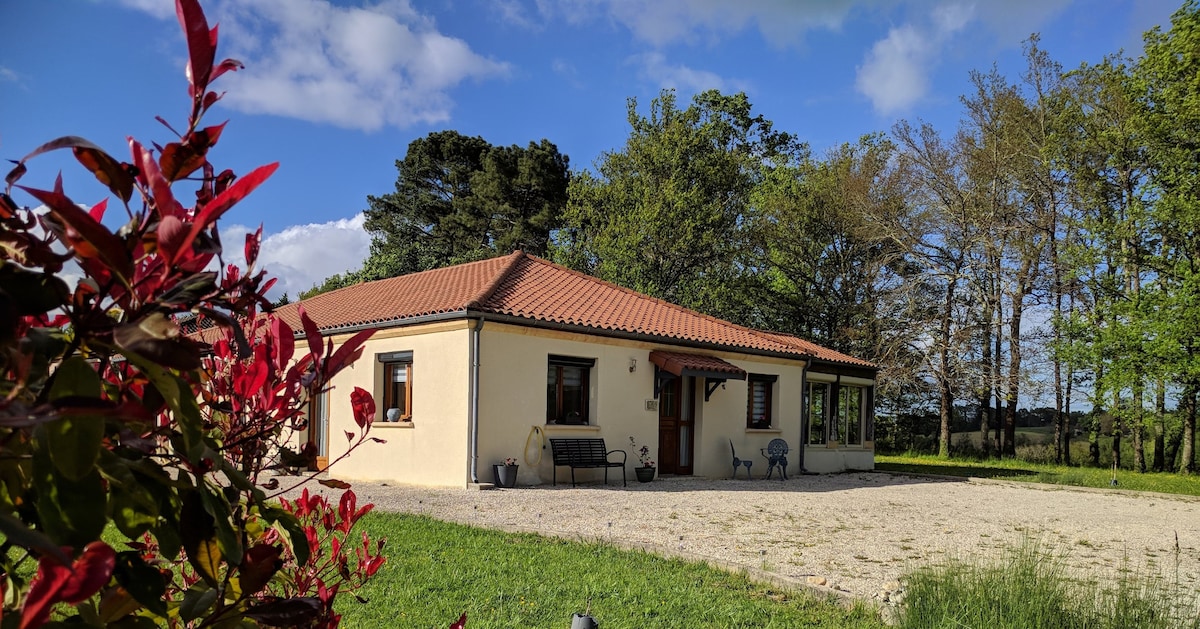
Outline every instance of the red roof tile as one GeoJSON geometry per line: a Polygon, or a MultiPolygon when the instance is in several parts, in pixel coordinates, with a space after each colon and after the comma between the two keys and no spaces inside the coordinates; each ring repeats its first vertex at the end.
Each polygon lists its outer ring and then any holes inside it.
{"type": "Polygon", "coordinates": [[[298,313],[300,303],[322,330],[395,325],[433,315],[457,313],[494,313],[532,321],[564,324],[593,330],[652,336],[668,341],[760,351],[783,355],[810,356],[829,361],[865,367],[875,367],[870,363],[819,346],[793,336],[750,329],[678,306],[517,251],[510,255],[346,287],[278,308],[277,313],[296,330],[301,330],[298,313]]]}

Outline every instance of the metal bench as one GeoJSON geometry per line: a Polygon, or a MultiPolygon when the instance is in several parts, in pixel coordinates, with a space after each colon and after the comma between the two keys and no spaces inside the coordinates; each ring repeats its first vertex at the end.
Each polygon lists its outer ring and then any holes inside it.
{"type": "Polygon", "coordinates": [[[603,438],[577,438],[573,439],[551,438],[550,442],[553,458],[553,481],[556,486],[556,475],[558,466],[569,466],[571,470],[572,486],[576,486],[575,475],[575,468],[603,468],[605,472],[605,484],[607,484],[608,468],[621,467],[622,473],[623,486],[627,486],[627,481],[625,477],[626,452],[622,450],[607,450],[603,438]],[[611,461],[608,457],[614,453],[619,453],[622,457],[621,462],[611,461]]]}

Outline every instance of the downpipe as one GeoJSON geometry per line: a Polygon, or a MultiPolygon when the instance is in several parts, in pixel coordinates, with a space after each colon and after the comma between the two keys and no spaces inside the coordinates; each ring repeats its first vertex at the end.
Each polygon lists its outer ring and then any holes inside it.
{"type": "Polygon", "coordinates": [[[479,482],[477,473],[478,461],[479,392],[480,350],[480,344],[481,330],[484,324],[484,320],[481,316],[473,322],[470,329],[469,353],[470,371],[468,384],[469,388],[469,456],[468,469],[470,481],[473,485],[479,482]]]}

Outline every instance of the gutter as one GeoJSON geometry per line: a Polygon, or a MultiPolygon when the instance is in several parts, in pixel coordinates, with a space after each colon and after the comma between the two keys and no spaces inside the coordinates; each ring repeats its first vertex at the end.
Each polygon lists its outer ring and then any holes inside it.
{"type": "Polygon", "coordinates": [[[469,398],[468,421],[469,425],[468,446],[468,473],[471,484],[478,483],[478,445],[480,346],[481,330],[485,321],[483,317],[479,317],[472,324],[470,328],[469,349],[469,398]]]}

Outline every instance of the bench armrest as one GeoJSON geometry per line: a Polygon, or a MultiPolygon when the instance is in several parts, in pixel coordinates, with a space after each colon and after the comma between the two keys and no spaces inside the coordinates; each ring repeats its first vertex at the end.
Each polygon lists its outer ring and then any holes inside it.
{"type": "Polygon", "coordinates": [[[625,465],[627,460],[627,453],[623,450],[611,450],[606,453],[606,458],[610,456],[615,453],[620,453],[622,456],[622,462],[621,460],[622,465],[625,465]]]}

